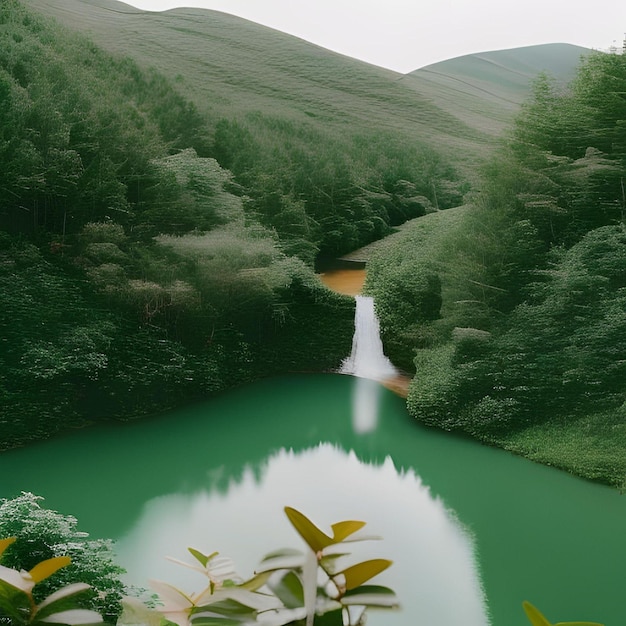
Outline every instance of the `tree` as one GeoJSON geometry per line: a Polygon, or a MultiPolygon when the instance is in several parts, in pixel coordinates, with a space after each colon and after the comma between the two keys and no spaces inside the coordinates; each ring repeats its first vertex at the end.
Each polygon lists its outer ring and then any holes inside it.
{"type": "Polygon", "coordinates": [[[111,540],[89,540],[87,534],[77,529],[77,520],[73,517],[43,508],[40,503],[43,499],[28,492],[13,499],[0,499],[0,537],[16,537],[17,541],[7,548],[3,556],[3,564],[7,567],[30,570],[43,560],[68,556],[72,562],[53,576],[41,582],[34,591],[35,600],[40,603],[45,597],[67,585],[86,582],[91,587],[78,602],[81,607],[94,610],[111,623],[115,622],[121,611],[121,599],[132,592],[118,578],[125,571],[115,563],[111,540]]]}

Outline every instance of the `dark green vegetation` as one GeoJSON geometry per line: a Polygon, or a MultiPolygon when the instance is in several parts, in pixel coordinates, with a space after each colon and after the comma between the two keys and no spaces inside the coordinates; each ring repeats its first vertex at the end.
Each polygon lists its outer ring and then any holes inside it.
{"type": "MultiPolygon", "coordinates": [[[[0,6],[0,304],[1,338],[0,363],[1,447],[8,447],[95,419],[129,416],[157,411],[275,371],[327,369],[337,365],[349,349],[352,330],[353,303],[326,290],[317,280],[310,265],[319,242],[334,236],[318,227],[310,237],[304,196],[291,206],[294,215],[276,217],[270,209],[281,205],[281,195],[262,192],[251,197],[211,155],[218,153],[209,123],[160,73],[142,69],[131,60],[109,56],[89,41],[35,15],[12,0],[0,6]],[[284,234],[290,228],[305,230],[306,237],[297,240],[284,234]],[[279,235],[273,222],[287,224],[279,235]]],[[[221,133],[237,132],[225,121],[221,133]]],[[[232,158],[240,154],[233,138],[232,158]]],[[[347,223],[337,218],[337,229],[347,223]]]]}
{"type": "Polygon", "coordinates": [[[467,187],[455,171],[450,157],[462,146],[467,155],[482,151],[486,138],[398,81],[401,75],[340,56],[276,31],[216,11],[181,9],[160,13],[141,12],[121,3],[102,0],[89,4],[75,0],[55,0],[42,3],[25,0],[25,4],[59,19],[72,28],[88,29],[95,42],[115,54],[126,53],[143,66],[153,66],[189,98],[206,119],[211,139],[211,155],[230,171],[249,199],[247,207],[263,224],[276,229],[286,250],[310,262],[352,250],[389,232],[389,227],[424,213],[432,206],[449,207],[458,203],[467,187]]]}
{"type": "MultiPolygon", "coordinates": [[[[77,583],[88,583],[91,587],[74,606],[97,611],[110,624],[115,624],[121,611],[121,598],[134,592],[118,579],[125,571],[115,563],[112,542],[108,540],[89,540],[87,533],[77,530],[77,521],[74,517],[65,515],[43,508],[40,504],[41,498],[29,493],[24,493],[13,499],[0,499],[0,538],[17,537],[16,542],[3,554],[2,565],[18,570],[30,570],[41,561],[62,556],[70,556],[71,564],[37,586],[34,596],[35,602],[40,602],[50,594],[67,585],[77,583]]],[[[0,623],[14,623],[0,612],[0,623]]]]}
{"type": "Polygon", "coordinates": [[[371,262],[367,288],[376,296],[387,340],[407,368],[411,366],[406,344],[418,350],[414,365],[417,373],[409,391],[408,409],[418,420],[450,430],[462,430],[482,439],[591,478],[623,486],[626,478],[626,427],[624,410],[626,366],[626,186],[626,56],[596,53],[585,59],[568,91],[559,89],[545,76],[536,81],[532,98],[523,108],[508,141],[485,171],[483,186],[471,207],[431,216],[371,262]]]}

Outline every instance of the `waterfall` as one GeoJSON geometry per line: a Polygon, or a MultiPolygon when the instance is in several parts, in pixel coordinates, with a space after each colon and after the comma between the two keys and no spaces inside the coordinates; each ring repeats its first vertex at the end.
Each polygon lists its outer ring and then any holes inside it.
{"type": "Polygon", "coordinates": [[[380,333],[379,322],[375,312],[373,298],[365,296],[356,295],[355,330],[353,338],[352,349],[350,356],[344,360],[340,369],[340,373],[376,380],[383,380],[396,376],[398,372],[390,361],[384,354],[380,333]]]}

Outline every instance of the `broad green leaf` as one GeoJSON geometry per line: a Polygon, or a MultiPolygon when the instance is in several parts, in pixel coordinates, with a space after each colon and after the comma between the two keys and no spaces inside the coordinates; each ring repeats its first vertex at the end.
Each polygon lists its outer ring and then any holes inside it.
{"type": "Polygon", "coordinates": [[[64,587],[51,594],[36,607],[36,613],[37,619],[41,620],[45,617],[61,610],[67,608],[67,600],[73,596],[90,589],[90,585],[83,583],[74,583],[64,587]]]}
{"type": "Polygon", "coordinates": [[[248,580],[238,585],[240,588],[245,589],[252,591],[256,591],[266,584],[266,583],[272,574],[273,570],[262,572],[257,574],[248,580]]]}
{"type": "Polygon", "coordinates": [[[342,604],[347,605],[352,605],[374,607],[381,607],[394,608],[399,606],[397,597],[393,590],[383,586],[369,585],[371,586],[364,585],[352,590],[348,591],[342,599],[342,604]]]}
{"type": "Polygon", "coordinates": [[[32,625],[41,624],[62,624],[68,626],[89,626],[103,623],[102,617],[94,611],[82,609],[74,609],[53,614],[40,620],[36,619],[32,625]]]}
{"type": "Polygon", "coordinates": [[[39,563],[32,568],[29,573],[35,583],[36,584],[46,579],[60,569],[67,566],[71,563],[71,558],[67,556],[61,556],[55,557],[43,561],[39,563]]]}
{"type": "Polygon", "coordinates": [[[194,616],[209,613],[216,613],[220,615],[232,617],[233,618],[239,615],[245,615],[256,614],[256,609],[231,598],[223,598],[225,599],[202,606],[198,606],[191,610],[191,615],[194,616]]]}
{"type": "Polygon", "coordinates": [[[553,626],[544,616],[539,610],[530,603],[524,600],[523,607],[525,612],[529,620],[533,626],[553,626]]]}
{"type": "Polygon", "coordinates": [[[332,611],[316,617],[315,622],[315,626],[343,626],[343,609],[337,609],[332,611]]]}
{"type": "Polygon", "coordinates": [[[0,539],[0,558],[4,552],[8,546],[9,546],[16,541],[16,537],[10,537],[8,538],[0,539]]]}
{"type": "Polygon", "coordinates": [[[364,527],[367,523],[360,521],[343,521],[333,524],[331,527],[333,531],[333,537],[335,544],[344,541],[348,537],[364,527]]]}
{"type": "Polygon", "coordinates": [[[30,616],[32,606],[29,594],[3,580],[0,580],[0,613],[10,617],[17,624],[28,621],[30,616]]]}
{"type": "Polygon", "coordinates": [[[288,518],[296,530],[314,552],[318,553],[326,547],[334,543],[334,541],[313,524],[307,517],[295,509],[289,507],[285,507],[285,512],[288,518]]]}
{"type": "Polygon", "coordinates": [[[273,579],[269,581],[269,587],[284,605],[289,609],[293,609],[304,605],[304,592],[301,579],[292,571],[289,572],[277,579],[273,579]]]}
{"type": "Polygon", "coordinates": [[[389,567],[393,562],[385,559],[372,559],[352,566],[340,572],[345,578],[345,586],[347,590],[355,589],[389,567]]]}

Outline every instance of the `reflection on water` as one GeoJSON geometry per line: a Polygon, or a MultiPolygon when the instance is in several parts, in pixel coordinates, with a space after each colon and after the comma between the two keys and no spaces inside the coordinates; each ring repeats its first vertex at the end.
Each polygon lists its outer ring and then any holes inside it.
{"type": "Polygon", "coordinates": [[[378,382],[364,378],[356,378],[355,385],[353,389],[352,410],[352,425],[355,433],[359,434],[363,434],[375,431],[378,425],[379,405],[382,387],[378,382]]]}
{"type": "Polygon", "coordinates": [[[297,452],[281,449],[265,460],[259,473],[246,470],[240,480],[231,482],[226,492],[215,489],[211,477],[207,475],[206,488],[191,494],[175,494],[162,496],[146,502],[140,517],[130,532],[118,541],[117,548],[123,566],[127,568],[131,582],[145,586],[150,578],[164,579],[192,591],[202,584],[193,572],[164,560],[166,554],[189,561],[186,547],[192,546],[208,554],[216,550],[233,558],[241,575],[248,576],[264,554],[278,547],[303,547],[284,515],[283,508],[287,504],[301,510],[323,529],[328,529],[331,523],[345,519],[366,520],[368,532],[384,537],[381,541],[358,544],[360,558],[384,557],[394,560],[393,567],[375,580],[393,587],[400,598],[402,610],[395,613],[371,613],[369,624],[449,626],[462,623],[466,626],[485,626],[488,621],[471,538],[439,499],[435,499],[414,472],[398,473],[390,458],[379,466],[360,462],[354,453],[348,453],[329,444],[297,452]]]}

